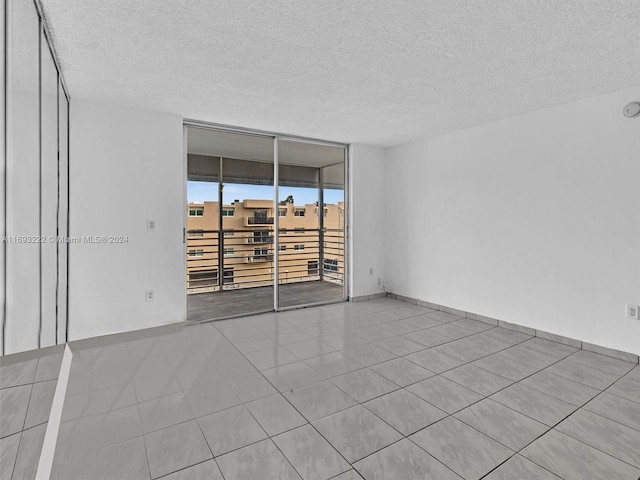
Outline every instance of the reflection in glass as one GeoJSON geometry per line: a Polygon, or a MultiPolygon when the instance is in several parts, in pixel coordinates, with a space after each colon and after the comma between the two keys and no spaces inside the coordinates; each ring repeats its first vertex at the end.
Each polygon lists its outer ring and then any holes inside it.
{"type": "MultiPolygon", "coordinates": [[[[68,134],[68,101],[61,83],[59,81],[58,90],[59,119],[58,123],[59,133],[59,163],[58,168],[59,178],[58,182],[59,188],[59,202],[57,230],[59,236],[68,237],[69,179],[68,134]]],[[[58,263],[58,286],[57,290],[58,328],[57,340],[59,344],[67,341],[67,312],[68,308],[67,301],[68,270],[67,266],[69,243],[57,243],[58,263]]]]}
{"type": "MultiPolygon", "coordinates": [[[[10,23],[11,41],[7,54],[11,67],[7,79],[7,174],[12,179],[7,184],[7,235],[38,237],[40,230],[40,193],[38,188],[40,176],[39,133],[39,20],[32,1],[13,1],[11,5],[11,12],[6,21],[10,23]]],[[[8,243],[6,247],[7,291],[6,307],[7,315],[5,344],[11,347],[9,353],[37,348],[39,339],[40,305],[40,269],[39,265],[40,249],[38,243],[8,243]]]]}
{"type": "MultiPolygon", "coordinates": [[[[57,234],[58,196],[58,74],[55,64],[44,35],[41,35],[41,186],[41,235],[47,238],[56,238],[57,234]]],[[[40,336],[42,347],[56,345],[56,317],[58,250],[56,242],[41,242],[41,271],[42,327],[40,336]]]]}

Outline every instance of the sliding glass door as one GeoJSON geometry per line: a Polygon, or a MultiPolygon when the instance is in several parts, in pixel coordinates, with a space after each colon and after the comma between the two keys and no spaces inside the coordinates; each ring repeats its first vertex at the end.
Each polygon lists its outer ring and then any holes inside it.
{"type": "Polygon", "coordinates": [[[186,244],[188,319],[194,321],[228,317],[273,310],[273,286],[274,190],[274,138],[199,128],[189,128],[187,134],[187,199],[186,244]]]}
{"type": "Polygon", "coordinates": [[[201,126],[188,126],[187,131],[187,197],[185,229],[188,321],[200,321],[277,310],[346,299],[345,276],[345,148],[267,135],[208,128],[201,126]]]}
{"type": "Polygon", "coordinates": [[[279,287],[278,304],[279,308],[294,307],[345,299],[344,282],[344,185],[345,148],[304,142],[299,140],[278,139],[278,191],[279,195],[278,238],[278,283],[279,287]]]}

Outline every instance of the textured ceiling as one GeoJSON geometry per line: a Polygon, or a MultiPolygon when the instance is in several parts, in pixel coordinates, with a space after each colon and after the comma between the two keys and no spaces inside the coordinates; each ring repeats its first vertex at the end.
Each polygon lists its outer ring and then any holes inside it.
{"type": "Polygon", "coordinates": [[[379,0],[375,1],[283,0],[41,0],[53,31],[54,41],[72,97],[175,113],[188,118],[337,141],[392,145],[640,84],[640,0],[379,0]]]}

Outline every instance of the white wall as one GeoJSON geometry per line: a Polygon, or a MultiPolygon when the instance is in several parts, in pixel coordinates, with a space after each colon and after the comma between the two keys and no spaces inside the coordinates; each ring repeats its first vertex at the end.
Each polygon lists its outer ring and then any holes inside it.
{"type": "Polygon", "coordinates": [[[41,177],[39,139],[40,134],[39,109],[39,49],[40,45],[38,15],[32,2],[11,1],[7,5],[7,54],[6,117],[6,232],[7,236],[27,237],[32,243],[7,243],[4,247],[6,251],[6,316],[4,328],[5,354],[38,348],[41,335],[40,297],[41,272],[40,268],[41,254],[40,244],[36,241],[40,234],[40,219],[41,215],[40,186],[41,177]]]}
{"type": "Polygon", "coordinates": [[[70,303],[69,340],[157,326],[185,320],[185,276],[183,242],[184,186],[182,119],[177,116],[124,109],[72,99],[70,134],[71,164],[70,235],[128,235],[128,244],[71,244],[69,277],[70,303]],[[155,291],[155,302],[147,302],[144,295],[147,288],[155,291]],[[147,231],[147,219],[156,220],[156,231],[147,231]]]}
{"type": "MultiPolygon", "coordinates": [[[[0,252],[0,355],[4,355],[5,344],[4,333],[6,296],[5,273],[4,245],[0,245],[0,252]]],[[[5,204],[5,182],[6,154],[0,155],[0,236],[4,237],[6,233],[5,204]]],[[[5,41],[5,35],[0,34],[0,66],[0,112],[5,112],[5,41]]],[[[5,152],[5,115],[0,114],[0,152],[5,152]]],[[[0,7],[0,23],[5,29],[5,9],[0,7]]]]}
{"type": "Polygon", "coordinates": [[[385,162],[384,149],[355,144],[350,146],[350,191],[351,195],[350,214],[351,230],[350,228],[351,278],[350,296],[355,297],[383,292],[382,286],[378,285],[378,278],[385,282],[385,214],[385,162]],[[369,273],[372,268],[374,273],[369,273]]]}
{"type": "Polygon", "coordinates": [[[640,322],[624,319],[624,303],[640,304],[640,118],[626,119],[621,110],[628,101],[640,100],[640,88],[633,88],[544,110],[389,149],[387,153],[387,272],[389,288],[395,293],[482,314],[615,349],[640,354],[640,322]]]}

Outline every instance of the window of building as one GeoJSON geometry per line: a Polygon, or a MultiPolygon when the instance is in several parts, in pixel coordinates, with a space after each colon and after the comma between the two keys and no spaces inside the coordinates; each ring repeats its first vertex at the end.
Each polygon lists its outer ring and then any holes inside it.
{"type": "Polygon", "coordinates": [[[303,228],[295,228],[295,234],[303,234],[305,233],[305,229],[303,228]]]}
{"type": "Polygon", "coordinates": [[[202,237],[203,235],[203,230],[190,230],[188,233],[190,237],[202,237]]]}
{"type": "Polygon", "coordinates": [[[287,245],[281,245],[283,244],[279,245],[279,251],[286,251],[287,249],[287,245]]]}
{"type": "Polygon", "coordinates": [[[234,232],[232,231],[224,231],[223,234],[226,237],[234,236],[234,232]]]}
{"type": "Polygon", "coordinates": [[[308,263],[308,275],[318,275],[318,273],[319,267],[318,269],[319,264],[318,260],[309,260],[308,263]]]}
{"type": "Polygon", "coordinates": [[[253,242],[256,243],[269,243],[272,241],[272,237],[269,234],[269,230],[256,230],[254,231],[253,232],[253,242]]]}
{"type": "Polygon", "coordinates": [[[267,255],[268,253],[268,248],[266,247],[255,247],[254,250],[254,255],[258,256],[261,255],[267,255]]]}
{"type": "Polygon", "coordinates": [[[194,217],[198,216],[199,217],[203,216],[204,210],[203,208],[190,208],[189,211],[189,215],[190,217],[194,217]]]}
{"type": "Polygon", "coordinates": [[[326,217],[328,213],[328,209],[325,208],[324,211],[324,216],[326,217]]]}
{"type": "Polygon", "coordinates": [[[194,257],[202,257],[204,252],[203,249],[192,249],[188,251],[188,255],[194,257]]]}
{"type": "Polygon", "coordinates": [[[233,217],[235,214],[235,209],[223,209],[222,212],[222,216],[225,217],[233,217]]]}
{"type": "Polygon", "coordinates": [[[287,212],[285,209],[279,209],[278,214],[281,217],[285,217],[287,212]]]}
{"type": "Polygon", "coordinates": [[[338,261],[337,259],[333,259],[325,258],[323,261],[323,270],[331,272],[338,272],[338,261]]]}
{"type": "Polygon", "coordinates": [[[298,209],[294,210],[294,216],[299,217],[304,217],[305,215],[305,210],[303,209],[298,209]]]}
{"type": "Polygon", "coordinates": [[[305,246],[304,244],[298,244],[294,245],[294,250],[304,250],[305,246]]]}
{"type": "Polygon", "coordinates": [[[234,248],[224,248],[224,255],[233,255],[234,253],[234,248]]]}

